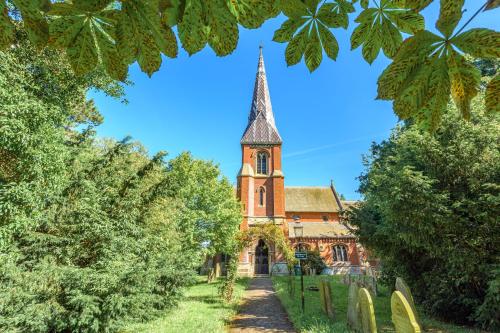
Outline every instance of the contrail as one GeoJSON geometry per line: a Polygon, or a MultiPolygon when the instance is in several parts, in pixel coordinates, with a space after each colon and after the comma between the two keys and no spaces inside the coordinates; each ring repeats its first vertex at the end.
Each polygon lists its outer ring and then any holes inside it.
{"type": "Polygon", "coordinates": [[[297,156],[305,155],[310,153],[327,149],[345,145],[348,144],[362,141],[368,139],[376,138],[387,134],[385,133],[381,133],[371,136],[367,136],[355,138],[353,139],[340,142],[338,142],[334,144],[319,146],[302,150],[290,153],[285,154],[284,153],[283,158],[287,158],[297,156]]]}

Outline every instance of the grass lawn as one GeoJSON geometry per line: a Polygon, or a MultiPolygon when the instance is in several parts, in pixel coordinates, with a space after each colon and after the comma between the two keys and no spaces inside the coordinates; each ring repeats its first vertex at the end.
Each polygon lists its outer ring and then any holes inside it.
{"type": "Polygon", "coordinates": [[[225,327],[229,320],[236,312],[244,290],[248,284],[249,279],[240,279],[235,287],[234,302],[230,303],[223,302],[218,293],[219,282],[208,284],[206,282],[206,277],[199,277],[198,282],[194,285],[188,288],[184,299],[180,301],[178,307],[171,309],[163,316],[149,323],[132,325],[126,329],[127,333],[137,332],[152,333],[178,333],[182,332],[193,333],[201,332],[206,333],[211,333],[226,332],[225,327]]]}
{"type": "MultiPolygon", "coordinates": [[[[309,291],[306,287],[313,286],[318,286],[319,276],[304,276],[305,302],[305,313],[303,314],[301,309],[300,290],[300,277],[295,277],[295,295],[292,299],[288,293],[287,283],[288,277],[273,277],[273,285],[280,299],[296,329],[303,333],[321,333],[332,332],[336,333],[349,332],[347,328],[347,310],[348,286],[341,283],[339,276],[331,276],[332,282],[332,299],[336,317],[334,321],[330,320],[322,311],[318,291],[309,291]]],[[[391,321],[390,294],[387,288],[380,287],[379,295],[373,298],[378,332],[395,332],[394,327],[391,321]]],[[[429,318],[423,317],[424,332],[445,333],[478,333],[483,331],[446,324],[429,318]]],[[[422,311],[418,313],[422,316],[422,311]]]]}

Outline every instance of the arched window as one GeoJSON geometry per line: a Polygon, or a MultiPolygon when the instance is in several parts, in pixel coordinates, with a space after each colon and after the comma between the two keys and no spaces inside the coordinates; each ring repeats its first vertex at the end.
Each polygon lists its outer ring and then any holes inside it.
{"type": "Polygon", "coordinates": [[[299,244],[295,245],[295,250],[300,252],[309,251],[310,249],[310,245],[306,243],[297,243],[299,244]]]}
{"type": "Polygon", "coordinates": [[[348,261],[348,258],[347,249],[345,245],[335,245],[333,248],[333,261],[339,262],[343,262],[348,261]]]}
{"type": "Polygon", "coordinates": [[[263,152],[259,152],[257,155],[257,174],[267,174],[268,172],[268,157],[267,153],[263,152]]]}
{"type": "Polygon", "coordinates": [[[260,206],[264,206],[265,204],[265,191],[264,187],[261,187],[259,190],[259,204],[260,206]]]}

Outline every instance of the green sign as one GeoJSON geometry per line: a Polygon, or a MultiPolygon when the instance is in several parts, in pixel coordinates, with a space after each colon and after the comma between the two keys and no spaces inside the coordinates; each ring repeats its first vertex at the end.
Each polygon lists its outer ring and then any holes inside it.
{"type": "Polygon", "coordinates": [[[295,252],[295,258],[300,260],[304,260],[307,259],[307,253],[305,252],[295,252]]]}

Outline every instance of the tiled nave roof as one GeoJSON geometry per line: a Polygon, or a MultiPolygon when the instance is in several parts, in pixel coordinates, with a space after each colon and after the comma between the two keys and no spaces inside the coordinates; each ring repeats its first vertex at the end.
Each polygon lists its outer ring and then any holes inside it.
{"type": "Polygon", "coordinates": [[[337,212],[341,210],[341,208],[332,187],[285,187],[285,211],[290,212],[337,212]]]}

